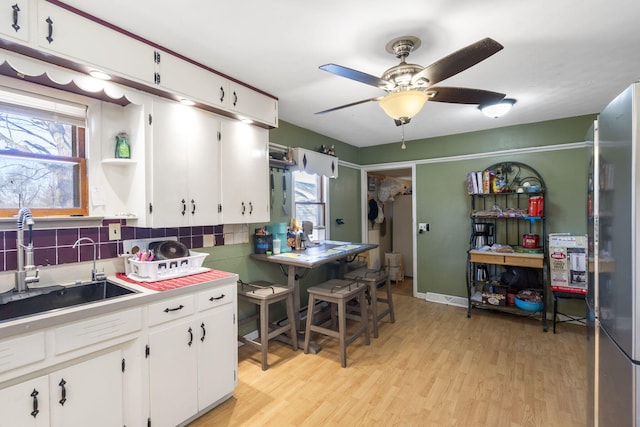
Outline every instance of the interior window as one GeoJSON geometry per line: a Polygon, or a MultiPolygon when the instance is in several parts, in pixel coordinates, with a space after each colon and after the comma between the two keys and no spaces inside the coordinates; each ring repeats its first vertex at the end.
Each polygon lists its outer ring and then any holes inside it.
{"type": "Polygon", "coordinates": [[[294,193],[294,206],[295,216],[300,222],[305,221],[310,221],[313,225],[313,234],[309,237],[313,240],[326,240],[326,221],[327,199],[326,190],[327,186],[325,177],[298,171],[292,173],[294,193]]]}
{"type": "Polygon", "coordinates": [[[86,107],[67,104],[62,101],[47,99],[24,93],[0,90],[0,216],[13,216],[20,206],[30,208],[34,216],[57,215],[88,215],[87,178],[85,151],[85,129],[86,107]]]}

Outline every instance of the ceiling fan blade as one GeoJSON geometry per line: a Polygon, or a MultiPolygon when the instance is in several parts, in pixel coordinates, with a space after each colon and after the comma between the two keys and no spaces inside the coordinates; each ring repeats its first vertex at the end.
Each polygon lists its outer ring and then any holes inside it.
{"type": "Polygon", "coordinates": [[[323,70],[339,76],[347,78],[386,90],[389,90],[393,88],[394,84],[390,82],[369,74],[345,67],[335,64],[330,63],[318,67],[323,70]]]}
{"type": "Polygon", "coordinates": [[[382,99],[384,97],[380,96],[382,97],[378,97],[359,101],[347,104],[329,109],[322,111],[314,113],[316,114],[322,114],[338,110],[357,105],[373,101],[378,101],[382,99]]]}
{"type": "Polygon", "coordinates": [[[420,79],[427,79],[430,85],[435,84],[471,67],[484,60],[503,49],[502,45],[496,41],[490,38],[485,38],[477,42],[450,54],[426,67],[421,71],[412,77],[412,84],[416,84],[420,79]]]}
{"type": "Polygon", "coordinates": [[[503,99],[506,95],[502,93],[495,92],[477,89],[473,89],[457,87],[429,87],[426,92],[432,95],[429,101],[463,104],[489,104],[497,102],[503,99]]]}

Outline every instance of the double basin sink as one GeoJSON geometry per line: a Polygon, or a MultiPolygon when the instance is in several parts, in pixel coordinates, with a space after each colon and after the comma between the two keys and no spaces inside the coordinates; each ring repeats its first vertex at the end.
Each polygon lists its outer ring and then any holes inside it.
{"type": "Polygon", "coordinates": [[[27,316],[46,313],[50,311],[107,300],[138,292],[104,279],[98,281],[84,282],[66,286],[57,285],[30,289],[24,292],[18,292],[10,291],[0,294],[0,322],[17,319],[27,316]]]}

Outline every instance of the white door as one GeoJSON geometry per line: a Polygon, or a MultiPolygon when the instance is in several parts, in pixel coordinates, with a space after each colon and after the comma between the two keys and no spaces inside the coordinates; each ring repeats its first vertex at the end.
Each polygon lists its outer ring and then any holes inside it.
{"type": "Polygon", "coordinates": [[[268,131],[264,129],[236,121],[226,120],[221,120],[220,162],[221,166],[222,210],[222,223],[229,224],[265,222],[270,221],[269,192],[268,153],[268,131]]]}
{"type": "Polygon", "coordinates": [[[51,426],[56,427],[82,426],[103,427],[123,426],[123,396],[122,351],[118,350],[49,374],[49,388],[51,411],[51,426]]]}
{"type": "Polygon", "coordinates": [[[153,427],[163,426],[172,427],[192,416],[198,412],[197,402],[197,354],[198,332],[195,324],[184,322],[149,335],[150,354],[149,359],[150,397],[150,410],[153,427]]]}
{"type": "Polygon", "coordinates": [[[216,309],[198,321],[199,330],[198,369],[198,409],[201,410],[212,404],[235,389],[235,380],[237,344],[236,329],[233,318],[235,308],[231,303],[216,309]]]}
{"type": "Polygon", "coordinates": [[[0,390],[0,427],[13,427],[17,426],[30,427],[46,427],[50,425],[48,376],[44,376],[0,390]]]}

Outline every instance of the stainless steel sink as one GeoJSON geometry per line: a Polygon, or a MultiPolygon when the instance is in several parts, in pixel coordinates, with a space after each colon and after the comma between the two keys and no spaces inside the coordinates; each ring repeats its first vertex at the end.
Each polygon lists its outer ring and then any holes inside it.
{"type": "Polygon", "coordinates": [[[21,293],[10,291],[0,295],[0,321],[11,320],[31,315],[40,314],[54,310],[96,302],[119,297],[138,292],[107,280],[97,281],[80,283],[68,286],[52,286],[40,288],[33,288],[21,293]]]}

